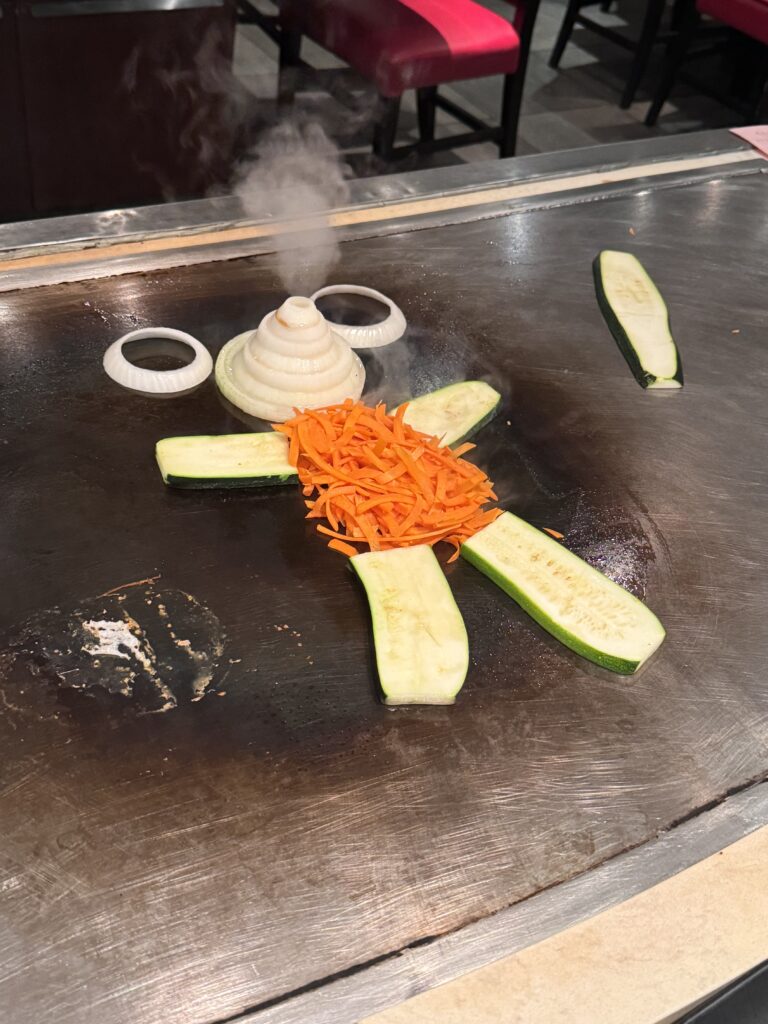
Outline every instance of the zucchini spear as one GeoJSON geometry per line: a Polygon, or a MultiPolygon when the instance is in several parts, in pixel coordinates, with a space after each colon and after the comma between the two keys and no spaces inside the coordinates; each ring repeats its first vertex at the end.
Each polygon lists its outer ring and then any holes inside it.
{"type": "Polygon", "coordinates": [[[682,367],[678,351],[671,333],[667,307],[660,293],[640,262],[633,254],[605,249],[596,258],[593,264],[594,277],[598,303],[605,319],[618,345],[640,385],[649,389],[677,389],[683,386],[682,367]]]}

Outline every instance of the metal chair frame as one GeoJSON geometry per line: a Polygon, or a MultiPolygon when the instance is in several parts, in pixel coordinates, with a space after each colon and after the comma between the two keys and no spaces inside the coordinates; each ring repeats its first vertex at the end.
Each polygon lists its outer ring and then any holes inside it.
{"type": "Polygon", "coordinates": [[[632,40],[614,29],[603,25],[581,12],[582,8],[599,3],[602,11],[607,12],[611,6],[611,0],[569,0],[560,30],[549,63],[551,67],[557,68],[574,29],[578,25],[586,28],[616,44],[633,52],[634,56],[620,100],[620,108],[625,109],[631,106],[646,70],[654,45],[671,40],[691,0],[675,0],[672,22],[673,33],[660,33],[660,28],[667,0],[646,0],[646,10],[638,40],[632,40]]]}
{"type": "MultiPolygon", "coordinates": [[[[489,125],[461,106],[439,93],[439,84],[417,89],[417,107],[419,131],[419,142],[408,145],[395,145],[402,96],[390,97],[380,96],[378,116],[374,127],[373,152],[385,163],[414,154],[424,155],[490,140],[498,144],[500,157],[509,157],[515,154],[521,106],[530,47],[540,0],[526,0],[525,13],[520,39],[519,63],[515,72],[504,76],[500,124],[489,125]],[[472,130],[435,140],[436,112],[438,108],[445,111],[472,130]]],[[[291,104],[298,87],[298,70],[309,68],[301,58],[302,33],[280,28],[279,32],[280,62],[279,103],[291,104]]]]}
{"type": "MultiPolygon", "coordinates": [[[[679,32],[669,45],[660,79],[645,119],[646,126],[654,126],[680,74],[681,67],[685,61],[710,55],[722,48],[716,44],[703,47],[690,53],[695,37],[721,37],[724,30],[729,31],[728,26],[715,24],[702,28],[702,18],[697,9],[695,3],[691,3],[684,16],[679,32]]],[[[753,120],[758,123],[768,120],[768,48],[766,48],[762,71],[758,79],[762,84],[754,101],[741,106],[739,110],[746,120],[753,120]]],[[[706,91],[715,98],[725,103],[727,98],[706,91]]],[[[696,86],[702,90],[702,83],[695,82],[696,86]]]]}

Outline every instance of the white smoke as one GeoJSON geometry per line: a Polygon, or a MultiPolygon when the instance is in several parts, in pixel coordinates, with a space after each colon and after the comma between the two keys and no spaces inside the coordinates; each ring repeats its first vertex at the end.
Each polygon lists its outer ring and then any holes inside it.
{"type": "Polygon", "coordinates": [[[288,294],[310,294],[324,284],[330,271],[340,258],[339,244],[328,218],[329,210],[346,203],[349,198],[348,170],[337,148],[318,123],[301,124],[293,120],[284,122],[269,130],[255,146],[250,160],[241,169],[235,190],[250,218],[291,221],[291,230],[276,234],[279,278],[288,294]]]}

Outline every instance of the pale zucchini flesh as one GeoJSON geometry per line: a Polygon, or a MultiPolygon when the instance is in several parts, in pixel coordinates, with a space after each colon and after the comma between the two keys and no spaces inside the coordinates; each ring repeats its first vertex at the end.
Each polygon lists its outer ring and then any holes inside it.
{"type": "Polygon", "coordinates": [[[599,306],[614,338],[638,381],[643,387],[651,389],[677,389],[683,386],[682,368],[678,351],[671,333],[668,310],[662,296],[638,259],[632,253],[604,250],[596,258],[593,265],[596,292],[599,306]]]}
{"type": "Polygon", "coordinates": [[[468,669],[468,642],[466,628],[445,576],[431,548],[425,545],[363,553],[352,556],[350,560],[365,589],[371,611],[377,667],[384,702],[388,705],[419,704],[446,705],[453,703],[464,682],[468,669]]]}
{"type": "Polygon", "coordinates": [[[575,652],[611,671],[632,675],[654,652],[664,639],[665,631],[656,616],[639,600],[550,537],[511,513],[506,512],[462,545],[462,555],[506,592],[545,629],[575,652]]]}
{"type": "Polygon", "coordinates": [[[409,401],[403,421],[418,431],[438,438],[443,445],[451,446],[467,439],[493,418],[501,404],[501,395],[486,382],[477,380],[459,382],[409,401]]]}
{"type": "Polygon", "coordinates": [[[194,489],[273,486],[293,482],[298,479],[296,469],[288,463],[289,441],[285,435],[275,432],[209,436],[170,437],[159,441],[156,446],[156,459],[164,481],[170,486],[194,489]]]}

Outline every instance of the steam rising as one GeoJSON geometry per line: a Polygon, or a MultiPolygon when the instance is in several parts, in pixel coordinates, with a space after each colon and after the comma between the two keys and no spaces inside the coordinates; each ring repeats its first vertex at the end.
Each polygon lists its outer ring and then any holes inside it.
{"type": "Polygon", "coordinates": [[[318,123],[282,122],[267,132],[253,150],[253,160],[243,168],[235,190],[250,217],[291,222],[291,230],[276,235],[279,277],[288,294],[309,294],[323,285],[340,255],[339,245],[328,219],[328,211],[347,202],[349,198],[349,186],[344,174],[348,171],[337,148],[318,123]]]}

